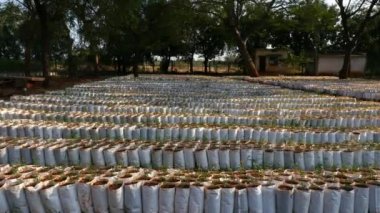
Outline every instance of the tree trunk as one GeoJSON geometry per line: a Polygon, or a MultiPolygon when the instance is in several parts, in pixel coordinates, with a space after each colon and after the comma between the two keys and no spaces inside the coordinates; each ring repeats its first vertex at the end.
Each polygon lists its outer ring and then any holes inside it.
{"type": "Polygon", "coordinates": [[[174,61],[172,60],[170,60],[171,68],[172,69],[170,69],[173,74],[174,71],[174,61]]]}
{"type": "Polygon", "coordinates": [[[44,88],[49,86],[49,55],[50,49],[49,36],[48,21],[48,17],[46,5],[39,0],[34,0],[35,5],[38,16],[40,21],[41,37],[41,47],[42,53],[41,51],[42,66],[42,70],[43,76],[45,79],[43,83],[44,88]]]}
{"type": "Polygon", "coordinates": [[[146,70],[145,61],[145,56],[143,59],[143,71],[145,74],[146,70]]]}
{"type": "Polygon", "coordinates": [[[42,30],[41,28],[42,56],[42,70],[43,76],[45,79],[44,83],[43,81],[43,86],[48,88],[50,79],[49,73],[50,71],[49,62],[49,54],[50,50],[49,43],[49,37],[47,27],[47,17],[45,16],[42,17],[40,17],[41,25],[42,30]]]}
{"type": "Polygon", "coordinates": [[[189,59],[190,73],[193,74],[194,74],[194,59],[193,54],[189,59]]]}
{"type": "Polygon", "coordinates": [[[135,78],[139,77],[138,76],[138,65],[139,64],[135,63],[133,65],[132,71],[135,78]]]}
{"type": "Polygon", "coordinates": [[[99,70],[99,55],[97,54],[95,54],[94,63],[94,71],[97,73],[99,70]]]}
{"type": "Polygon", "coordinates": [[[351,50],[348,49],[345,51],[343,63],[341,70],[339,72],[339,78],[342,79],[347,79],[349,76],[351,67],[350,63],[351,65],[351,50]]]}
{"type": "Polygon", "coordinates": [[[205,56],[204,63],[204,71],[207,75],[208,71],[208,60],[210,60],[206,57],[205,56]]]}
{"type": "Polygon", "coordinates": [[[24,54],[25,59],[24,64],[25,62],[25,69],[24,73],[27,77],[31,76],[31,53],[30,42],[28,41],[25,45],[25,50],[24,54]]]}
{"type": "Polygon", "coordinates": [[[170,57],[165,56],[165,58],[164,56],[160,64],[160,71],[163,73],[168,73],[170,64],[170,57]]]}
{"type": "Polygon", "coordinates": [[[241,55],[244,61],[246,67],[252,77],[259,77],[259,74],[253,61],[249,53],[245,43],[242,38],[239,31],[236,26],[234,26],[232,31],[233,31],[234,36],[237,43],[238,48],[241,55]]]}
{"type": "Polygon", "coordinates": [[[122,60],[120,56],[118,56],[117,59],[117,69],[118,75],[121,75],[122,73],[122,68],[121,70],[122,66],[122,61],[120,60],[122,60]]]}
{"type": "Polygon", "coordinates": [[[75,56],[74,58],[72,51],[72,45],[69,49],[68,54],[68,74],[70,78],[73,77],[74,77],[78,76],[77,69],[77,65],[75,60],[75,56]]]}
{"type": "Polygon", "coordinates": [[[319,53],[318,49],[315,49],[314,52],[314,71],[313,75],[316,75],[314,76],[318,75],[318,71],[319,65],[318,66],[319,58],[319,53]]]}
{"type": "Polygon", "coordinates": [[[230,73],[231,65],[231,63],[229,61],[227,64],[227,73],[230,73]]]}

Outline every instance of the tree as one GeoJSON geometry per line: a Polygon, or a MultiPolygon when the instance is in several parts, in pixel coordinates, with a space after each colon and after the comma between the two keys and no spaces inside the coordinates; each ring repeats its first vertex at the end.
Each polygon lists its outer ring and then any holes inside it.
{"type": "MultiPolygon", "coordinates": [[[[67,1],[53,0],[14,0],[25,10],[25,14],[30,14],[29,21],[33,21],[35,15],[35,18],[38,22],[38,27],[39,31],[38,33],[40,40],[41,57],[42,69],[43,77],[45,78],[44,85],[45,87],[49,85],[50,58],[51,50],[52,33],[54,31],[52,26],[63,24],[65,24],[66,15],[69,8],[71,2],[67,1]]],[[[30,23],[36,23],[35,21],[30,23]]]]}
{"type": "Polygon", "coordinates": [[[313,56],[315,66],[313,71],[317,72],[318,68],[318,64],[317,60],[320,52],[324,51],[328,48],[329,44],[334,42],[338,30],[336,24],[338,20],[338,14],[334,6],[328,6],[325,2],[318,0],[303,0],[296,4],[290,6],[289,14],[291,18],[290,19],[291,34],[289,45],[293,51],[299,57],[303,51],[307,56],[313,56]]]}
{"type": "Polygon", "coordinates": [[[19,7],[11,2],[7,2],[0,9],[0,58],[5,58],[9,60],[14,59],[16,60],[21,58],[22,54],[22,47],[20,43],[19,34],[20,24],[23,20],[23,14],[19,7]]]}
{"type": "Polygon", "coordinates": [[[213,16],[218,18],[225,24],[226,28],[230,35],[234,40],[238,48],[240,55],[244,62],[246,69],[249,70],[251,76],[257,77],[259,74],[256,68],[255,64],[247,47],[247,42],[249,34],[245,35],[243,34],[242,25],[242,21],[245,17],[250,15],[249,10],[250,8],[259,7],[267,11],[274,11],[283,9],[286,5],[284,0],[199,0],[197,1],[193,1],[193,8],[197,10],[200,13],[207,13],[213,16]]]}
{"type": "Polygon", "coordinates": [[[356,49],[366,29],[372,22],[376,17],[380,15],[379,0],[355,0],[357,1],[349,0],[347,3],[343,0],[336,0],[336,4],[338,5],[340,18],[340,23],[342,28],[341,37],[342,41],[342,45],[344,52],[344,59],[342,67],[339,73],[339,78],[344,79],[348,78],[350,73],[351,67],[351,56],[352,52],[356,49]]]}
{"type": "Polygon", "coordinates": [[[196,50],[203,56],[204,60],[204,72],[208,74],[209,61],[222,52],[225,45],[224,38],[224,28],[222,23],[215,23],[218,21],[214,18],[207,15],[203,14],[196,17],[196,22],[195,36],[196,50]]]}
{"type": "Polygon", "coordinates": [[[362,41],[363,40],[364,40],[358,48],[357,47],[358,51],[366,51],[367,53],[367,60],[366,71],[371,75],[375,75],[380,76],[380,60],[379,62],[380,55],[380,16],[378,16],[374,21],[368,28],[364,33],[362,41]]]}

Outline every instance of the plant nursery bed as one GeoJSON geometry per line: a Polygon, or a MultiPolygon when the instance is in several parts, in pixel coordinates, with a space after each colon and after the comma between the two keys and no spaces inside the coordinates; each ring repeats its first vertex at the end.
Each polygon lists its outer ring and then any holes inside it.
{"type": "Polygon", "coordinates": [[[362,80],[348,80],[342,83],[333,78],[260,78],[249,82],[238,76],[227,78],[191,75],[140,75],[140,77],[124,76],[73,82],[69,81],[38,94],[18,94],[0,102],[0,212],[142,212],[147,213],[156,212],[263,212],[267,213],[319,212],[380,212],[380,104],[377,100],[378,88],[375,82],[362,80]]]}

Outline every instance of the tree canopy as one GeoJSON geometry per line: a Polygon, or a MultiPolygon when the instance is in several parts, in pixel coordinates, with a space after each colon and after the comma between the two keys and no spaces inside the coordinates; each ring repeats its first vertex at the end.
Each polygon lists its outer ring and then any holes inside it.
{"type": "Polygon", "coordinates": [[[66,65],[68,72],[74,75],[78,65],[76,61],[80,58],[85,59],[86,65],[96,72],[102,69],[102,64],[112,64],[120,75],[132,70],[137,76],[139,64],[160,62],[159,70],[167,74],[173,56],[189,63],[189,71],[193,72],[194,59],[196,55],[204,59],[204,71],[208,72],[209,61],[224,54],[228,58],[227,50],[237,52],[248,74],[255,76],[260,76],[253,58],[256,49],[270,46],[274,48],[285,48],[297,56],[304,56],[314,61],[321,52],[338,51],[345,54],[345,62],[340,75],[341,79],[349,75],[349,56],[355,51],[378,53],[378,28],[373,28],[379,14],[379,0],[359,0],[353,1],[336,0],[336,4],[330,5],[322,0],[151,0],[70,0],[66,1],[52,0],[10,0],[0,3],[0,58],[12,60],[24,60],[25,74],[30,75],[30,61],[40,61],[44,76],[48,79],[50,67],[58,61],[66,65]]]}

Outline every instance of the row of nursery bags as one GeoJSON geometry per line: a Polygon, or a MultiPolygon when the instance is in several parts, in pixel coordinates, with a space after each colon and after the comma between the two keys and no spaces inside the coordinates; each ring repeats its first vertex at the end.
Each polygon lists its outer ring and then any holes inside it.
{"type": "Polygon", "coordinates": [[[122,165],[126,166],[130,165],[138,167],[149,168],[168,168],[213,170],[237,170],[241,168],[296,168],[304,170],[312,170],[320,168],[330,169],[335,168],[370,167],[380,168],[380,150],[361,149],[349,150],[330,150],[320,149],[296,151],[292,150],[253,148],[246,147],[224,148],[207,148],[185,147],[171,148],[148,146],[120,145],[107,145],[101,144],[89,146],[79,145],[74,144],[70,145],[51,145],[47,144],[29,145],[3,145],[0,149],[0,163],[5,164],[32,164],[44,166],[68,165],[97,166],[101,167],[106,166],[122,165]]]}
{"type": "Polygon", "coordinates": [[[282,213],[337,213],[344,212],[367,213],[375,213],[380,211],[380,185],[357,184],[353,186],[337,187],[319,187],[311,188],[299,186],[295,187],[291,185],[283,184],[277,185],[273,184],[229,185],[196,184],[184,183],[160,183],[152,181],[135,181],[125,182],[99,178],[88,182],[83,180],[79,182],[65,180],[56,184],[50,181],[35,183],[16,182],[4,184],[0,189],[0,213],[10,212],[35,213],[53,212],[76,213],[84,212],[89,213],[98,212],[105,213],[109,212],[114,213],[130,212],[135,213],[172,213],[176,212],[203,213],[226,213],[241,212],[282,213]]]}
{"type": "Polygon", "coordinates": [[[232,125],[251,125],[288,126],[315,127],[329,127],[338,128],[345,127],[349,128],[372,127],[380,127],[380,118],[373,117],[371,118],[358,118],[354,117],[340,118],[326,118],[322,119],[318,118],[309,118],[291,117],[287,118],[267,117],[243,117],[221,116],[207,116],[179,115],[166,115],[162,116],[156,115],[145,115],[141,114],[129,115],[103,115],[81,114],[61,114],[31,113],[20,111],[0,111],[0,120],[25,119],[31,119],[34,121],[40,121],[47,120],[54,121],[77,122],[106,122],[118,124],[135,123],[147,123],[170,124],[187,124],[232,125]]]}
{"type": "Polygon", "coordinates": [[[69,105],[55,104],[49,104],[29,102],[5,102],[0,99],[0,107],[30,110],[42,110],[52,112],[78,112],[101,113],[107,112],[128,113],[152,113],[169,114],[180,113],[207,114],[230,114],[239,115],[262,116],[262,115],[269,116],[283,116],[288,115],[299,116],[303,115],[318,116],[360,116],[364,115],[371,116],[376,116],[380,115],[380,109],[374,108],[372,104],[367,106],[372,108],[352,108],[348,111],[325,110],[316,108],[294,109],[268,109],[268,106],[264,109],[246,109],[242,110],[238,109],[226,109],[204,108],[183,108],[177,107],[155,106],[150,106],[128,105],[114,107],[103,105],[97,105],[91,104],[83,105],[75,104],[69,105]]]}
{"type": "Polygon", "coordinates": [[[306,80],[305,82],[299,81],[296,82],[292,81],[264,81],[264,82],[283,87],[287,88],[304,90],[309,91],[318,92],[322,92],[335,95],[345,96],[357,98],[366,100],[370,100],[379,101],[380,99],[380,91],[378,87],[368,87],[369,85],[364,82],[357,84],[354,82],[348,85],[337,84],[332,82],[325,82],[321,84],[309,84],[306,80]]]}
{"type": "Polygon", "coordinates": [[[0,123],[0,137],[33,137],[47,139],[72,138],[97,139],[101,139],[105,138],[112,139],[130,139],[139,140],[158,141],[183,140],[218,141],[222,142],[240,140],[251,140],[276,144],[291,141],[297,143],[319,144],[324,143],[341,143],[345,141],[371,142],[380,143],[380,132],[376,132],[369,130],[351,132],[335,131],[329,131],[325,132],[305,130],[303,131],[295,131],[283,129],[274,129],[252,128],[248,127],[240,128],[233,128],[183,127],[172,127],[162,128],[138,126],[134,125],[128,126],[123,126],[113,125],[96,127],[90,123],[55,123],[52,125],[37,124],[36,122],[22,123],[0,123]]]}

